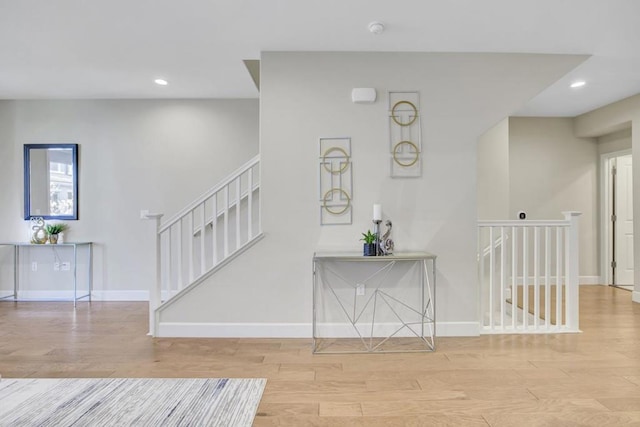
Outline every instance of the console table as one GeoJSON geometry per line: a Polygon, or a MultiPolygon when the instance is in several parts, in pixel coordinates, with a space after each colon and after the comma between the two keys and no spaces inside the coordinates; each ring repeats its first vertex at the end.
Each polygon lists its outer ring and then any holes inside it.
{"type": "MultiPolygon", "coordinates": [[[[72,247],[73,251],[73,258],[70,265],[73,276],[73,296],[72,300],[75,307],[78,300],[86,298],[91,302],[91,295],[93,283],[93,242],[69,242],[54,244],[37,244],[17,242],[0,243],[0,246],[9,246],[13,247],[13,266],[14,270],[13,285],[13,293],[6,296],[0,296],[0,300],[25,301],[33,301],[37,299],[19,298],[18,293],[20,286],[20,256],[21,248],[43,248],[47,250],[51,250],[56,256],[55,249],[72,247]],[[78,250],[86,249],[88,258],[87,264],[87,292],[79,295],[78,282],[78,250]]],[[[54,300],[52,299],[45,299],[48,301],[54,300]]]]}
{"type": "Polygon", "coordinates": [[[364,256],[358,253],[334,252],[316,252],[313,257],[313,353],[425,352],[435,350],[435,305],[436,255],[424,252],[410,252],[384,256],[364,256]]]}

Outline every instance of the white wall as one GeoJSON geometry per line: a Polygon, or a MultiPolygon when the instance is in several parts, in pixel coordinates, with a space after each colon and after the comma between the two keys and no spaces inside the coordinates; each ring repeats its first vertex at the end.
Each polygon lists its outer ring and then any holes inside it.
{"type": "Polygon", "coordinates": [[[586,58],[558,55],[375,53],[282,53],[266,52],[261,57],[261,135],[263,226],[266,237],[243,256],[163,313],[160,330],[164,324],[198,326],[202,335],[231,334],[238,336],[311,336],[311,259],[314,252],[325,247],[361,251],[360,233],[371,227],[371,207],[376,201],[383,205],[384,216],[393,219],[397,251],[424,250],[438,254],[437,315],[439,335],[473,335],[478,333],[476,253],[476,146],[481,134],[586,58]],[[319,226],[318,137],[351,136],[353,146],[353,226],[319,226]],[[424,154],[423,175],[420,179],[390,179],[388,175],[389,154],[387,125],[388,115],[387,90],[415,90],[420,92],[424,154]],[[351,103],[350,94],[353,87],[376,87],[380,99],[370,106],[351,103]]]}
{"type": "Polygon", "coordinates": [[[110,298],[145,298],[154,273],[153,222],[139,220],[141,209],[173,215],[229,173],[258,153],[258,100],[95,100],[91,101],[0,101],[0,150],[3,166],[0,170],[0,182],[4,183],[0,197],[0,222],[4,224],[0,237],[4,241],[26,241],[27,226],[23,218],[22,148],[27,143],[71,142],[79,144],[79,221],[69,221],[70,229],[65,239],[78,241],[87,240],[96,242],[95,259],[95,286],[97,294],[110,298]]]}
{"type": "Polygon", "coordinates": [[[478,145],[477,159],[478,219],[483,220],[502,220],[509,219],[509,119],[505,118],[485,133],[479,138],[478,145]]]}
{"type": "Polygon", "coordinates": [[[631,128],[629,128],[601,136],[597,138],[598,146],[598,155],[617,152],[625,150],[630,150],[632,147],[632,141],[631,128]]]}
{"type": "MultiPolygon", "coordinates": [[[[10,215],[15,209],[19,208],[23,190],[22,184],[23,180],[22,175],[22,163],[23,159],[21,151],[15,149],[14,141],[15,103],[8,101],[0,101],[0,174],[2,185],[2,191],[0,191],[0,221],[5,224],[9,224],[16,225],[12,222],[22,217],[20,216],[9,221],[10,215]]],[[[22,212],[22,208],[15,213],[19,216],[22,212]]]]}
{"type": "Polygon", "coordinates": [[[597,137],[630,128],[633,121],[637,120],[640,113],[640,94],[638,94],[592,111],[578,116],[574,120],[574,132],[577,137],[597,137]]]}
{"type": "Polygon", "coordinates": [[[517,212],[521,210],[527,212],[527,219],[563,219],[562,211],[579,211],[583,214],[579,217],[580,255],[580,275],[583,281],[587,278],[594,283],[598,283],[599,274],[599,217],[598,146],[595,138],[578,138],[573,135],[573,118],[527,118],[513,117],[509,119],[510,159],[510,219],[517,219],[517,212]]]}
{"type": "MultiPolygon", "coordinates": [[[[2,185],[0,192],[0,223],[5,224],[3,229],[10,230],[15,227],[15,223],[20,217],[15,218],[15,221],[8,221],[8,216],[5,215],[5,208],[16,204],[17,200],[21,200],[22,184],[22,153],[18,153],[14,148],[13,144],[6,141],[13,141],[14,105],[6,101],[0,101],[0,181],[2,185]]],[[[8,295],[6,291],[12,291],[13,271],[12,267],[13,259],[13,252],[11,247],[0,248],[0,296],[8,295]]],[[[2,236],[1,240],[9,240],[9,236],[2,236]]]]}
{"type": "MultiPolygon", "coordinates": [[[[577,117],[575,121],[575,134],[581,136],[600,136],[625,129],[631,127],[632,154],[635,159],[640,158],[640,95],[636,95],[577,117]]],[[[633,195],[634,223],[640,223],[640,162],[634,161],[633,166],[633,195]]],[[[640,302],[640,233],[634,233],[634,281],[636,285],[632,297],[633,301],[640,302]]]]}

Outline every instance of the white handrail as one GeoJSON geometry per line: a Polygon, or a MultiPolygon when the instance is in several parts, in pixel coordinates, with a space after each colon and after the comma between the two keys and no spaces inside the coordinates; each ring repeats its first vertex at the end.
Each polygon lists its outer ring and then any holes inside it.
{"type": "MultiPolygon", "coordinates": [[[[156,260],[160,259],[161,255],[160,248],[161,248],[160,239],[160,235],[158,231],[160,228],[160,221],[163,215],[159,213],[147,213],[143,219],[154,220],[156,227],[156,240],[155,244],[156,254],[156,260]]],[[[160,292],[156,292],[156,286],[153,286],[150,293],[149,300],[149,307],[158,307],[161,303],[161,297],[160,292]]],[[[149,309],[149,325],[150,329],[149,334],[154,337],[155,334],[155,315],[153,311],[149,309]]],[[[161,282],[161,264],[156,261],[155,282],[157,284],[161,282]]]]}
{"type": "Polygon", "coordinates": [[[184,294],[248,248],[261,238],[259,192],[260,188],[259,171],[260,156],[256,156],[186,207],[164,224],[159,223],[163,214],[148,214],[145,219],[154,219],[156,223],[156,280],[150,291],[149,307],[150,311],[150,335],[156,336],[159,312],[171,300],[184,294]]]}
{"type": "Polygon", "coordinates": [[[193,202],[175,215],[169,220],[163,224],[160,231],[164,231],[173,225],[191,211],[218,192],[227,186],[239,176],[259,163],[260,159],[260,155],[257,155],[230,174],[217,185],[200,196],[193,202]]]}
{"type": "Polygon", "coordinates": [[[565,219],[563,220],[481,220],[477,222],[478,226],[482,226],[489,227],[489,226],[498,227],[502,226],[507,227],[532,227],[555,226],[566,226],[570,225],[570,220],[565,219]]]}
{"type": "Polygon", "coordinates": [[[502,236],[496,239],[495,238],[494,245],[490,244],[484,247],[482,251],[482,256],[484,257],[488,256],[491,251],[496,249],[502,246],[504,239],[505,243],[509,238],[508,234],[507,236],[502,236]]]}
{"type": "MultiPolygon", "coordinates": [[[[247,203],[251,203],[252,196],[259,188],[259,184],[253,184],[251,191],[246,190],[241,192],[240,198],[240,202],[247,200],[247,203]]],[[[213,215],[205,219],[205,226],[211,225],[214,220],[216,220],[224,215],[224,209],[213,208],[212,210],[216,213],[215,218],[213,215]]],[[[237,202],[234,200],[229,203],[229,209],[234,208],[237,202]]],[[[193,231],[195,235],[199,233],[201,228],[195,226],[193,231]]],[[[250,170],[244,172],[250,172],[253,170],[249,169],[250,170]]],[[[213,195],[209,196],[213,198],[213,195]]]]}
{"type": "Polygon", "coordinates": [[[481,288],[480,315],[481,333],[530,333],[579,332],[578,288],[579,270],[578,219],[580,212],[563,212],[565,220],[534,220],[478,221],[478,269],[481,288]],[[552,304],[552,286],[556,287],[554,295],[555,300],[552,304]],[[529,305],[530,291],[533,308],[529,305]],[[555,314],[555,322],[549,320],[555,314]]]}

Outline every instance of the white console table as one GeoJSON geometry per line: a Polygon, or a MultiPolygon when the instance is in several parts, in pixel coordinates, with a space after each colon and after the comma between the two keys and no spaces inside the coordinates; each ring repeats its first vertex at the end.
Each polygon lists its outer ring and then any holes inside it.
{"type": "MultiPolygon", "coordinates": [[[[71,271],[73,275],[73,296],[72,300],[75,308],[77,301],[87,298],[90,302],[93,283],[93,242],[69,242],[54,244],[37,244],[17,242],[0,243],[0,246],[8,246],[13,247],[14,254],[13,259],[14,274],[13,275],[13,293],[5,296],[0,296],[0,300],[23,301],[33,301],[37,299],[19,298],[18,293],[20,289],[20,256],[21,248],[43,248],[53,251],[58,248],[72,247],[73,251],[73,258],[71,271]],[[84,249],[88,251],[88,260],[86,292],[79,295],[78,282],[78,250],[84,249]]],[[[51,302],[51,299],[46,300],[51,302]]]]}
{"type": "Polygon", "coordinates": [[[313,353],[423,352],[435,350],[435,268],[436,256],[425,252],[399,253],[388,256],[363,256],[358,253],[330,252],[314,253],[313,262],[313,353]]]}

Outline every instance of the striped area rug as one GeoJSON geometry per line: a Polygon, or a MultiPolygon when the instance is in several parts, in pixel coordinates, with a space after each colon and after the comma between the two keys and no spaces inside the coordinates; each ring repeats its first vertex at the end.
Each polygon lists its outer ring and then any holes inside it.
{"type": "Polygon", "coordinates": [[[5,379],[0,379],[0,426],[139,426],[251,426],[266,383],[266,379],[171,379],[137,378],[75,379],[5,379]]]}

